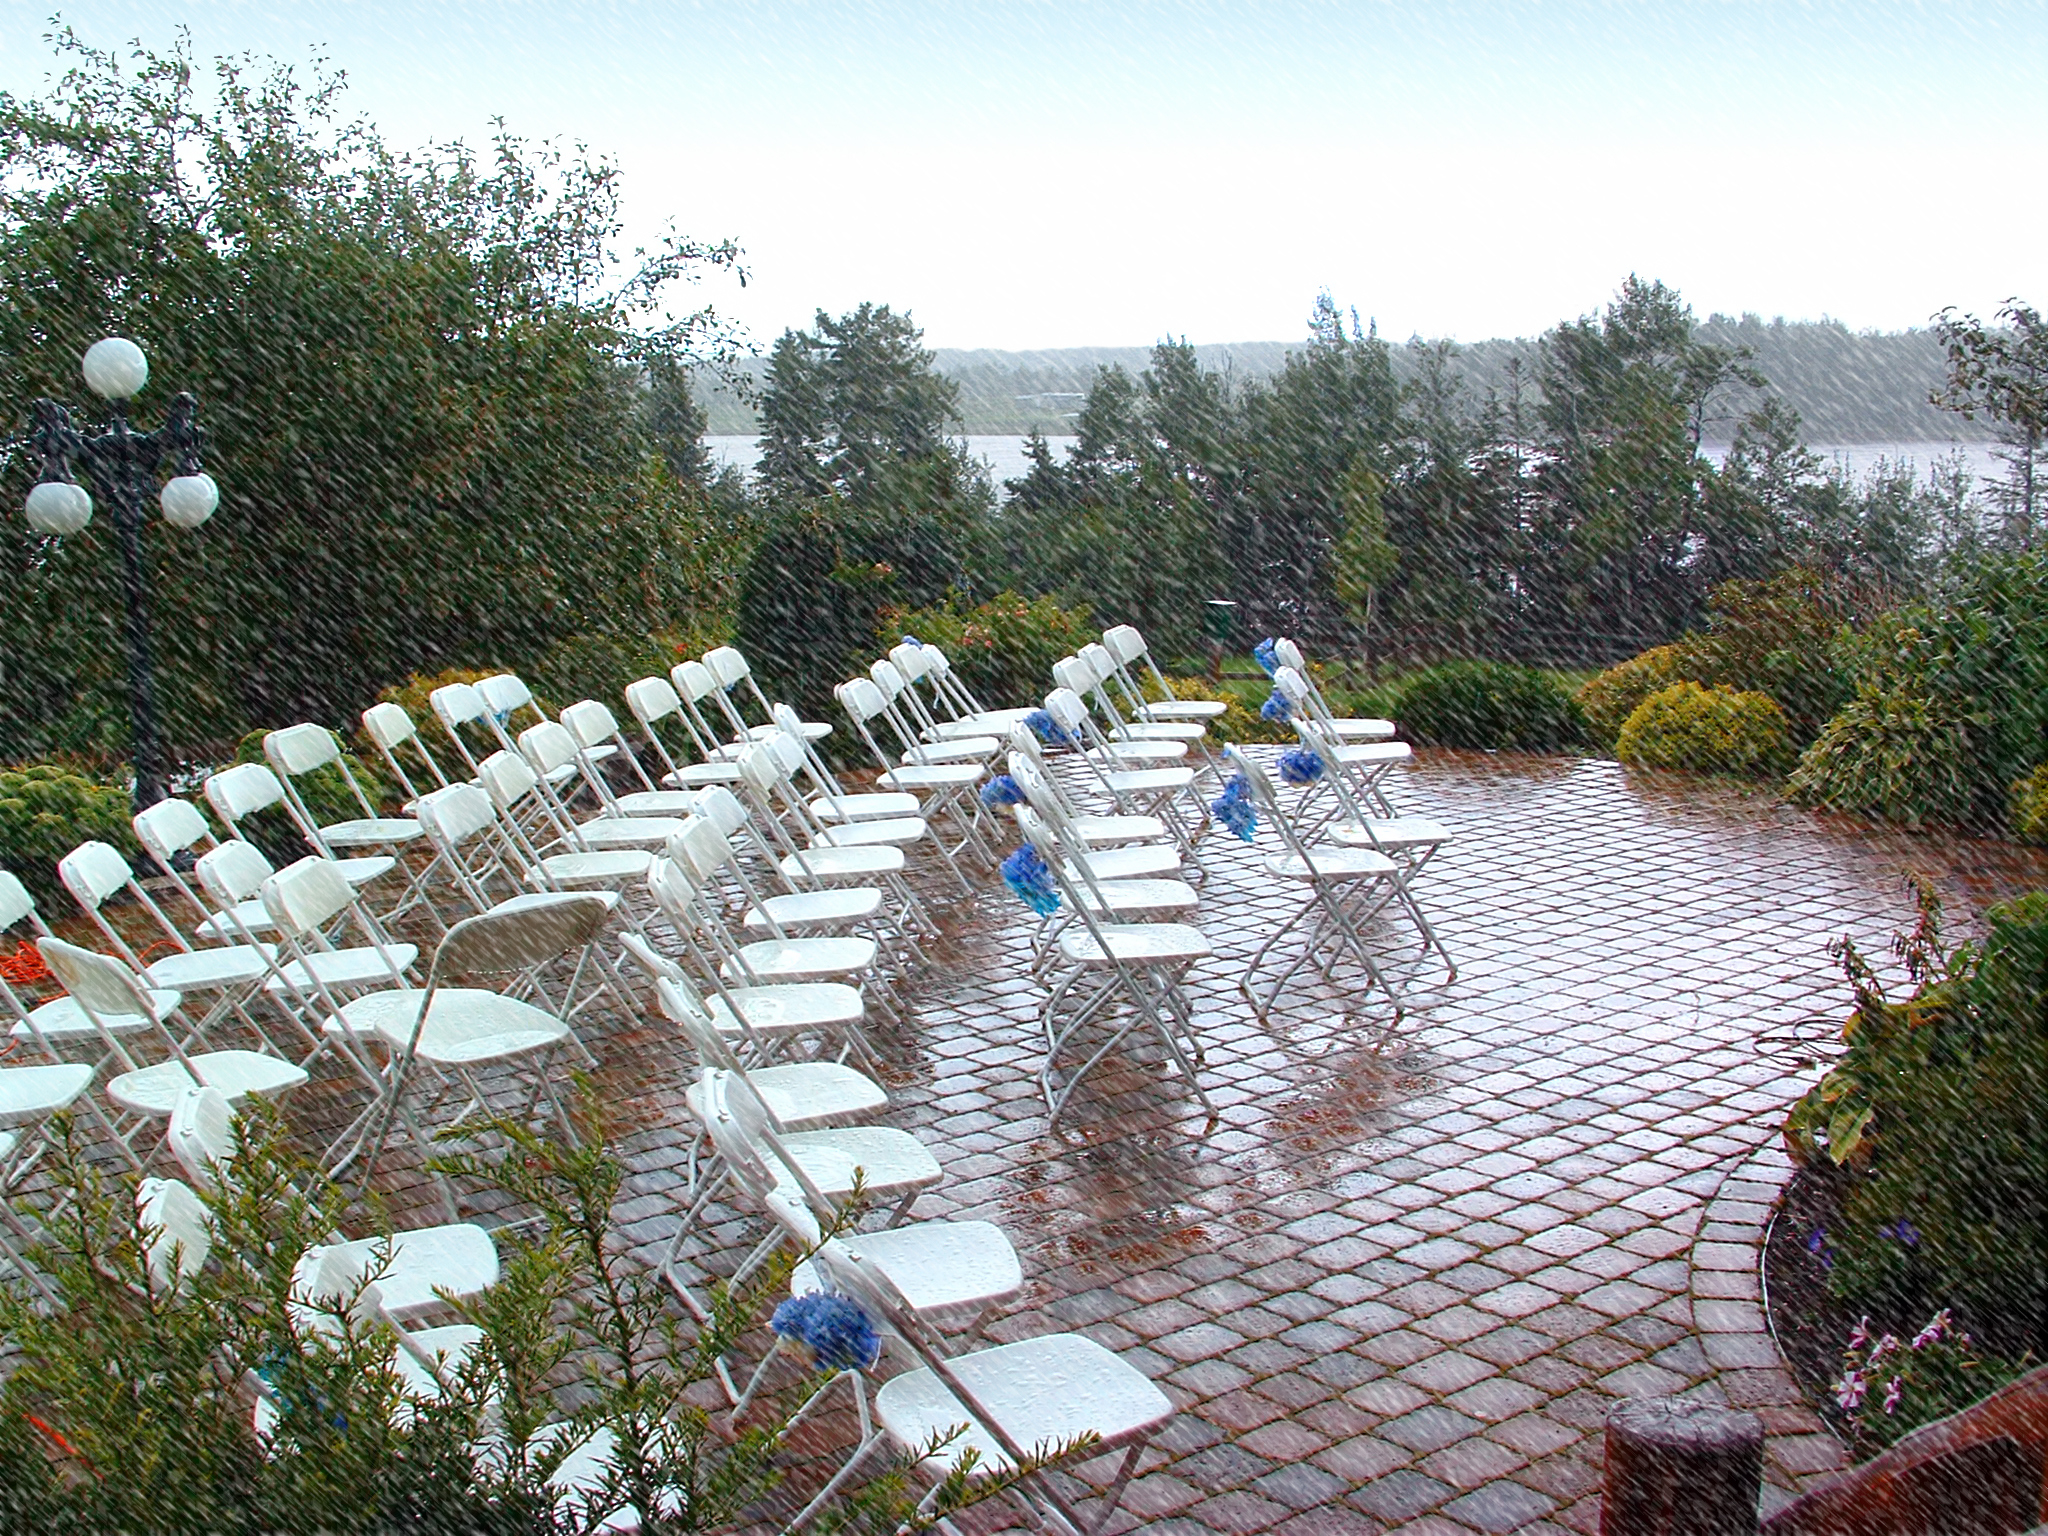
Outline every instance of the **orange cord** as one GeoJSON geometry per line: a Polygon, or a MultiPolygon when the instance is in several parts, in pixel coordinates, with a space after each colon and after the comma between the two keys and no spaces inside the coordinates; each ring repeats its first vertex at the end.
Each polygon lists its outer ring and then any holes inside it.
{"type": "Polygon", "coordinates": [[[52,980],[53,976],[33,943],[23,940],[12,955],[0,956],[0,978],[13,985],[26,985],[52,980]]]}

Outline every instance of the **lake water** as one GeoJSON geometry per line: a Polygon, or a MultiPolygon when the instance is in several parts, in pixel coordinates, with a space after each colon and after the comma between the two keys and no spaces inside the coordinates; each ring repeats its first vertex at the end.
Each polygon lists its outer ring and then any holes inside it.
{"type": "MultiPolygon", "coordinates": [[[[1857,478],[1875,467],[1880,459],[1912,464],[1923,478],[1936,459],[1959,451],[1980,485],[2003,477],[2004,468],[1995,456],[1993,444],[1985,442],[1882,442],[1854,444],[1813,444],[1810,448],[1827,463],[1840,463],[1857,478]]],[[[1023,436],[969,436],[964,439],[970,454],[987,463],[998,489],[1005,480],[1021,477],[1027,470],[1023,436]]],[[[750,436],[707,436],[706,444],[718,462],[751,470],[758,457],[758,440],[750,436]]],[[[1070,436],[1048,437],[1056,462],[1077,439],[1070,436]]],[[[1717,464],[1724,458],[1728,444],[1708,442],[1702,449],[1717,464]]]]}

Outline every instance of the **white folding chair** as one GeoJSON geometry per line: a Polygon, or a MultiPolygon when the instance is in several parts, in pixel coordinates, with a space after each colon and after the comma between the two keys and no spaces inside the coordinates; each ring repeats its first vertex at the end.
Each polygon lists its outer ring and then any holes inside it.
{"type": "MultiPolygon", "coordinates": [[[[1196,841],[1206,814],[1196,790],[1196,770],[1181,761],[1130,766],[1114,754],[1114,745],[1102,737],[1081,698],[1070,688],[1056,688],[1045,697],[1045,709],[1057,728],[1073,738],[1092,743],[1096,750],[1075,754],[1083,771],[1106,795],[1119,813],[1157,818],[1182,848],[1189,862],[1199,874],[1202,868],[1196,841]]],[[[1012,732],[1011,750],[1023,752],[1044,768],[1043,753],[1035,733],[1021,727],[1012,732]]]]}
{"type": "MultiPolygon", "coordinates": [[[[763,739],[742,751],[743,783],[769,785],[769,815],[779,803],[811,850],[821,853],[887,847],[902,850],[927,843],[940,855],[963,896],[972,892],[950,849],[920,814],[827,824],[816,816],[794,778],[806,751],[801,741],[779,731],[775,737],[763,739]]],[[[803,871],[808,878],[823,878],[818,871],[835,866],[830,858],[817,858],[803,871]]],[[[874,868],[855,860],[844,867],[874,868]]]]}
{"type": "MultiPolygon", "coordinates": [[[[1103,721],[1099,725],[1092,715],[1087,719],[1083,750],[1107,765],[1123,769],[1179,763],[1188,756],[1189,743],[1186,739],[1161,737],[1136,737],[1124,734],[1124,724],[1112,709],[1104,709],[1099,684],[1091,665],[1079,656],[1069,656],[1055,662],[1052,670],[1056,689],[1068,690],[1103,712],[1103,721]]],[[[1071,735],[1070,727],[1060,727],[1071,735]]]]}
{"type": "Polygon", "coordinates": [[[1347,953],[1359,962],[1370,985],[1378,987],[1393,1005],[1395,1023],[1403,1010],[1400,995],[1385,977],[1364,935],[1368,924],[1383,907],[1397,898],[1400,868],[1392,859],[1372,849],[1330,844],[1310,846],[1288,816],[1262,767],[1236,747],[1225,747],[1225,755],[1249,800],[1278,834],[1282,851],[1267,854],[1262,862],[1269,877],[1307,888],[1308,900],[1290,919],[1270,931],[1240,976],[1240,986],[1263,1021],[1293,977],[1313,962],[1328,983],[1336,984],[1335,965],[1347,953]],[[1261,1003],[1255,996],[1251,983],[1264,960],[1282,938],[1307,924],[1310,928],[1299,955],[1283,971],[1261,1003]],[[1328,959],[1317,959],[1327,949],[1328,959]]]}
{"type": "Polygon", "coordinates": [[[1180,699],[1175,696],[1168,680],[1156,663],[1141,633],[1131,625],[1117,625],[1103,632],[1102,645],[1114,664],[1117,679],[1132,702],[1134,714],[1143,720],[1184,720],[1207,721],[1221,716],[1229,707],[1224,702],[1204,699],[1180,699]],[[1160,701],[1143,701],[1143,684],[1134,670],[1141,661],[1164,697],[1160,701]]]}
{"type": "MultiPolygon", "coordinates": [[[[520,711],[530,711],[536,724],[551,719],[542,709],[526,683],[516,674],[507,672],[480,680],[475,688],[488,713],[483,722],[499,740],[501,746],[509,749],[514,745],[513,734],[519,727],[520,711]]],[[[600,761],[612,754],[613,747],[601,744],[590,753],[591,761],[600,761]]]]}
{"type": "Polygon", "coordinates": [[[419,763],[431,776],[430,788],[444,786],[451,782],[427,746],[412,716],[401,704],[383,700],[364,710],[360,716],[363,731],[376,746],[404,791],[407,803],[404,808],[410,815],[410,805],[422,792],[400,755],[400,748],[410,746],[419,763]]]}
{"type": "MultiPolygon", "coordinates": [[[[766,722],[775,728],[772,705],[760,688],[744,655],[732,646],[721,646],[705,653],[702,661],[716,680],[717,690],[713,699],[740,739],[763,734],[759,725],[750,724],[734,701],[734,691],[743,685],[758,706],[766,722]]],[[[807,741],[815,741],[832,733],[830,722],[801,721],[799,734],[807,741]]]]}
{"type": "Polygon", "coordinates": [[[891,1378],[876,1391],[872,1410],[884,1436],[903,1455],[921,1458],[913,1470],[939,1484],[954,1470],[973,1476],[1005,1475],[1087,1437],[1086,1459],[1124,1452],[1092,1522],[1086,1521],[1041,1467],[1005,1490],[1035,1524],[1093,1536],[1107,1529],[1146,1447],[1174,1415],[1173,1403],[1145,1375],[1106,1348],[1078,1332],[1040,1335],[965,1353],[952,1353],[892,1277],[892,1269],[841,1239],[822,1244],[812,1262],[833,1291],[855,1302],[916,1361],[915,1367],[891,1378]]]}
{"type": "MultiPolygon", "coordinates": [[[[704,898],[742,933],[811,936],[864,932],[886,954],[902,944],[913,953],[905,958],[922,958],[899,915],[889,913],[881,887],[839,886],[799,890],[784,878],[771,860],[766,867],[775,872],[776,894],[764,894],[748,873],[723,818],[707,814],[689,819],[683,832],[670,840],[667,857],[684,865],[695,879],[704,898]],[[718,892],[728,889],[734,898],[720,909],[718,892]]],[[[741,812],[741,825],[747,825],[744,810],[735,799],[730,805],[741,812]]]]}
{"type": "Polygon", "coordinates": [[[920,747],[891,709],[883,690],[870,678],[856,678],[835,686],[835,695],[881,772],[876,781],[879,786],[923,796],[919,812],[931,823],[945,817],[961,834],[956,853],[971,845],[986,860],[992,861],[991,832],[976,790],[987,771],[982,760],[925,762],[918,755],[920,747]],[[885,720],[899,742],[899,756],[894,763],[875,735],[873,721],[885,720]]]}
{"type": "Polygon", "coordinates": [[[464,683],[442,685],[429,694],[429,706],[464,763],[474,774],[479,760],[462,728],[475,728],[481,738],[496,739],[498,734],[494,729],[490,710],[475,685],[464,683]]]}
{"type": "Polygon", "coordinates": [[[873,662],[868,673],[911,733],[924,745],[920,761],[984,760],[1000,745],[999,730],[980,717],[957,718],[927,706],[915,683],[931,675],[933,664],[929,647],[897,646],[888,657],[873,662]]]}
{"type": "Polygon", "coordinates": [[[139,1172],[141,1164],[89,1093],[96,1069],[82,1062],[0,1067],[0,1253],[22,1279],[53,1305],[59,1298],[25,1256],[61,1215],[77,1192],[50,1180],[44,1183],[51,1204],[33,1220],[24,1209],[26,1191],[32,1172],[50,1147],[50,1121],[57,1115],[81,1108],[139,1172]]]}
{"type": "Polygon", "coordinates": [[[695,790],[738,780],[737,765],[728,760],[711,760],[708,755],[717,745],[700,737],[684,710],[682,698],[670,680],[658,677],[647,677],[628,684],[623,694],[629,709],[663,765],[662,786],[695,790]],[[679,765],[658,728],[662,720],[679,719],[702,761],[679,765]]]}
{"type": "Polygon", "coordinates": [[[1391,720],[1369,717],[1338,717],[1334,715],[1299,647],[1291,638],[1279,637],[1273,640],[1274,654],[1279,665],[1294,669],[1299,675],[1310,699],[1314,715],[1339,742],[1381,741],[1394,738],[1397,725],[1391,720]]]}
{"type": "MultiPolygon", "coordinates": [[[[284,782],[266,764],[246,763],[231,766],[207,776],[202,785],[203,797],[232,838],[252,842],[256,840],[244,823],[251,817],[275,807],[290,815],[284,782]]],[[[345,877],[358,888],[364,888],[400,866],[397,857],[385,854],[344,857],[335,860],[345,877]]],[[[322,844],[310,842],[314,853],[328,853],[322,844]]]]}
{"type": "MultiPolygon", "coordinates": [[[[95,1074],[101,1069],[132,1070],[137,1064],[120,1044],[121,1037],[141,1035],[156,1028],[152,1012],[109,1013],[96,1020],[68,993],[30,1008],[0,975],[0,1001],[10,1018],[9,1039],[13,1046],[32,1040],[52,1063],[67,1063],[69,1051],[98,1045],[103,1053],[91,1064],[95,1074]]],[[[33,897],[13,873],[0,869],[0,936],[25,923],[40,943],[55,937],[37,910],[33,897]]],[[[178,992],[159,988],[149,992],[154,1014],[170,1018],[183,1000],[178,992]]]]}
{"type": "Polygon", "coordinates": [[[932,689],[933,710],[938,718],[934,728],[939,736],[979,735],[1000,737],[1031,712],[1029,706],[986,708],[952,667],[941,647],[907,640],[890,649],[889,658],[903,676],[913,701],[921,703],[915,691],[920,682],[932,689]]]}
{"type": "Polygon", "coordinates": [[[657,789],[625,739],[612,712],[600,701],[585,699],[561,709],[559,720],[576,742],[586,781],[597,793],[608,814],[616,816],[685,816],[695,808],[695,791],[684,789],[657,789]],[[605,761],[625,761],[642,787],[621,793],[610,788],[600,765],[605,761]],[[599,748],[610,749],[600,757],[599,748]]]}
{"type": "MultiPolygon", "coordinates": [[[[443,1138],[489,1110],[489,1100],[478,1073],[496,1066],[527,1074],[531,1089],[521,1114],[530,1118],[544,1100],[567,1135],[575,1132],[557,1093],[551,1067],[556,1054],[575,1043],[570,1025],[554,1013],[496,990],[456,985],[463,976],[513,976],[521,982],[552,962],[586,952],[603,928],[608,906],[592,894],[563,894],[462,919],[441,938],[423,990],[375,992],[349,1001],[339,1012],[343,1026],[352,1031],[376,1029],[394,1054],[383,1097],[374,1114],[374,1128],[341,1158],[338,1168],[361,1156],[361,1183],[366,1188],[395,1128],[402,1126],[424,1159],[434,1144],[424,1125],[453,1088],[467,1090],[468,1102],[439,1128],[443,1138]],[[421,1104],[410,1103],[415,1065],[428,1065],[437,1079],[421,1104]]],[[[452,1222],[458,1215],[454,1191],[443,1175],[434,1172],[452,1222]]]]}
{"type": "Polygon", "coordinates": [[[171,796],[137,813],[131,820],[138,840],[196,916],[191,935],[202,944],[227,944],[248,942],[263,935],[269,923],[258,902],[249,901],[235,914],[219,911],[190,883],[185,867],[219,843],[203,814],[192,802],[171,796]]]}
{"type": "Polygon", "coordinates": [[[1194,965],[1212,956],[1212,946],[1200,929],[1181,923],[1116,923],[1103,920],[1113,906],[1084,861],[1086,853],[1065,843],[1058,830],[1027,804],[1014,808],[1025,839],[1080,922],[1061,933],[1053,951],[1061,968],[1041,1009],[1046,1051],[1039,1078],[1053,1124],[1085,1077],[1135,1030],[1147,1024],[1211,1117],[1216,1113],[1194,1069],[1203,1058],[1181,982],[1194,965]],[[1082,1044],[1081,1031],[1100,1017],[1105,1021],[1091,1049],[1082,1044]],[[1076,1047],[1080,1062],[1063,1072],[1060,1059],[1069,1046],[1076,1047]],[[1060,1010],[1072,998],[1072,1015],[1061,1023],[1060,1010]]]}
{"type": "MultiPolygon", "coordinates": [[[[816,1060],[765,1064],[747,1069],[688,982],[680,973],[655,978],[661,1014],[680,1027],[698,1058],[701,1072],[725,1072],[744,1080],[765,1107],[778,1131],[785,1133],[833,1128],[870,1121],[890,1105],[886,1090],[870,1076],[840,1062],[816,1060]]],[[[686,1090],[686,1102],[700,1120],[708,1121],[701,1079],[686,1090]]]]}
{"type": "Polygon", "coordinates": [[[701,659],[685,659],[670,669],[670,680],[677,692],[686,728],[708,763],[728,761],[747,743],[770,733],[770,726],[764,724],[747,727],[728,740],[725,733],[731,726],[729,700],[723,709],[711,702],[723,693],[717,677],[701,659]],[[706,710],[717,710],[716,719],[706,710]]]}
{"type": "MultiPolygon", "coordinates": [[[[1330,784],[1341,780],[1352,794],[1385,817],[1394,813],[1380,786],[1381,780],[1396,765],[1412,759],[1412,747],[1406,742],[1383,740],[1342,743],[1335,741],[1328,716],[1320,710],[1303,674],[1284,664],[1275,671],[1274,687],[1289,707],[1289,720],[1299,735],[1304,725],[1323,731],[1329,750],[1326,766],[1331,769],[1330,784]]],[[[1305,800],[1318,799],[1325,787],[1320,783],[1310,784],[1305,800]]]]}
{"type": "Polygon", "coordinates": [[[519,733],[517,750],[538,777],[536,792],[547,809],[553,829],[567,844],[583,851],[605,851],[621,848],[659,848],[681,823],[674,815],[630,815],[614,812],[607,800],[608,793],[582,753],[573,734],[558,721],[543,721],[519,733]],[[572,807],[578,785],[590,790],[599,814],[581,819],[572,807]],[[570,769],[567,778],[558,773],[563,767],[570,769]]]}
{"type": "Polygon", "coordinates": [[[422,841],[423,832],[415,818],[380,816],[353,774],[335,733],[317,724],[305,723],[266,733],[263,744],[265,757],[285,788],[285,806],[309,844],[325,857],[334,858],[366,851],[392,857],[407,874],[406,890],[383,916],[394,917],[419,905],[438,926],[445,926],[428,893],[434,873],[432,861],[414,873],[405,864],[407,851],[422,841]],[[325,768],[337,771],[363,815],[322,825],[300,792],[297,780],[325,768]]]}

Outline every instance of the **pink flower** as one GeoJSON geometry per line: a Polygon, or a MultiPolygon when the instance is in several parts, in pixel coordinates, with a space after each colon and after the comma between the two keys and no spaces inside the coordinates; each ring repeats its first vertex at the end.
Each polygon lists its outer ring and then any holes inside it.
{"type": "Polygon", "coordinates": [[[1941,1339],[1950,1325],[1951,1317],[1949,1309],[1944,1308],[1938,1312],[1912,1340],[1912,1348],[1918,1350],[1941,1339]]]}
{"type": "Polygon", "coordinates": [[[1832,1386],[1839,1405],[1844,1411],[1853,1411],[1860,1405],[1868,1389],[1868,1382],[1861,1371],[1852,1369],[1845,1372],[1843,1379],[1832,1386]]]}
{"type": "Polygon", "coordinates": [[[1882,1406],[1887,1415],[1892,1415],[1903,1394],[1903,1379],[1895,1376],[1887,1385],[1882,1406]]]}
{"type": "Polygon", "coordinates": [[[1847,1341],[1847,1348],[1853,1350],[1861,1348],[1869,1342],[1869,1317],[1866,1315],[1860,1318],[1847,1341]]]}
{"type": "Polygon", "coordinates": [[[1900,1348],[1900,1341],[1896,1335],[1887,1332],[1877,1343],[1868,1358],[1868,1365],[1873,1366],[1886,1355],[1900,1348]]]}

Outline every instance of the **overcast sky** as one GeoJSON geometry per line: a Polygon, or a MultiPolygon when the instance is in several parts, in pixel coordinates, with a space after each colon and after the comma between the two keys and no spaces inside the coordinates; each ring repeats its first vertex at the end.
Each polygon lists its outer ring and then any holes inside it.
{"type": "MultiPolygon", "coordinates": [[[[494,115],[528,136],[580,139],[622,163],[635,233],[665,224],[743,243],[752,282],[706,290],[760,338],[869,298],[912,310],[933,345],[1017,348],[1296,338],[1320,288],[1396,337],[1525,335],[1598,306],[1631,270],[1675,284],[1698,310],[1838,318],[1857,328],[1918,325],[1947,303],[1986,311],[2012,293],[2048,303],[2048,203],[2039,186],[2048,137],[2048,9],[2042,5],[1608,4],[670,4],[666,5],[106,2],[63,10],[89,41],[166,43],[183,20],[201,54],[250,49],[298,60],[318,46],[350,76],[349,102],[398,143],[488,136],[494,115]]],[[[0,0],[0,88],[36,92],[52,66],[40,39],[51,7],[0,0]]]]}

